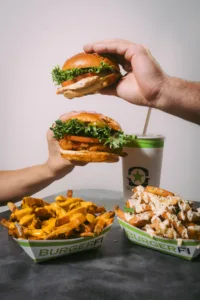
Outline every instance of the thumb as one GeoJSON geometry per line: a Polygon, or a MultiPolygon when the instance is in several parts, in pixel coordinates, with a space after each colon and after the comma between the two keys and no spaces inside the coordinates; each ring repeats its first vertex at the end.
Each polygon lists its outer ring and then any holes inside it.
{"type": "Polygon", "coordinates": [[[54,137],[53,131],[49,129],[47,132],[47,141],[48,145],[49,153],[59,153],[59,146],[58,142],[54,137]]]}

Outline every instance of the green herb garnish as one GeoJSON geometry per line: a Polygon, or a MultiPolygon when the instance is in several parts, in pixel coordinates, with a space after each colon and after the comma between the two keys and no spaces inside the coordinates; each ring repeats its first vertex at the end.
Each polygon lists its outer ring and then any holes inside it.
{"type": "Polygon", "coordinates": [[[76,119],[71,119],[70,121],[64,122],[60,120],[55,121],[55,125],[50,128],[53,132],[54,133],[54,137],[58,140],[62,139],[65,135],[69,135],[86,137],[90,137],[99,139],[99,141],[108,147],[112,149],[120,150],[121,149],[127,144],[136,139],[136,136],[132,135],[127,135],[122,132],[124,131],[120,131],[114,130],[107,125],[103,126],[101,125],[100,127],[96,125],[94,125],[90,123],[85,123],[80,121],[76,119]]]}
{"type": "Polygon", "coordinates": [[[106,145],[110,147],[111,148],[115,149],[120,148],[120,149],[124,147],[127,144],[131,142],[136,139],[136,136],[132,135],[128,135],[121,131],[117,131],[119,132],[113,133],[115,134],[111,136],[107,138],[107,139],[104,143],[104,145],[106,145]]]}
{"type": "Polygon", "coordinates": [[[129,208],[125,206],[124,207],[124,212],[128,212],[133,213],[136,211],[132,208],[129,208]]]}
{"type": "Polygon", "coordinates": [[[90,73],[94,73],[98,74],[107,70],[107,71],[109,70],[115,72],[115,71],[112,66],[104,62],[101,62],[99,67],[80,68],[76,68],[68,70],[63,70],[58,66],[55,67],[52,72],[52,77],[54,83],[55,81],[56,85],[58,85],[65,81],[74,79],[76,77],[83,74],[90,73]]]}

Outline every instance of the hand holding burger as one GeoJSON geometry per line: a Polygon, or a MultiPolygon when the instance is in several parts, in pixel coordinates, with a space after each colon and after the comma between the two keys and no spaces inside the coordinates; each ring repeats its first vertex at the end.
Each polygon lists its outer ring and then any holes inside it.
{"type": "Polygon", "coordinates": [[[115,95],[131,103],[138,105],[154,107],[160,109],[160,99],[162,103],[162,93],[167,77],[159,65],[153,57],[147,48],[142,45],[133,43],[129,41],[118,39],[112,39],[91,43],[84,46],[84,51],[88,53],[95,52],[99,54],[99,55],[106,54],[112,55],[127,73],[117,83],[117,84],[103,90],[102,93],[109,95],[115,95]]]}
{"type": "Polygon", "coordinates": [[[72,99],[76,97],[80,97],[85,95],[97,93],[102,89],[116,83],[121,76],[119,67],[115,60],[111,57],[107,55],[100,55],[96,53],[80,53],[66,60],[61,70],[59,66],[58,66],[53,69],[52,74],[53,81],[58,85],[62,85],[57,90],[57,94],[63,94],[67,99],[72,99]]]}

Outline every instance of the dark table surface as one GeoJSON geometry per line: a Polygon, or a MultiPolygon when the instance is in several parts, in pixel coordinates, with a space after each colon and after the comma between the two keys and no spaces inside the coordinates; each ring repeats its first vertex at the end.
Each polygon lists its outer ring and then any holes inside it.
{"type": "MultiPolygon", "coordinates": [[[[63,257],[37,264],[31,260],[12,238],[8,237],[6,229],[0,227],[0,300],[25,300],[29,299],[46,300],[77,300],[81,299],[86,300],[114,299],[137,300],[143,299],[148,300],[171,300],[175,299],[186,300],[200,300],[200,257],[191,262],[133,244],[127,239],[116,220],[114,225],[105,238],[103,244],[102,248],[79,253],[63,257]]],[[[114,204],[123,205],[122,193],[118,192],[101,190],[76,190],[73,195],[82,197],[87,200],[91,200],[99,204],[105,205],[107,209],[113,208],[114,204]]],[[[9,212],[3,212],[0,217],[7,217],[9,212]]],[[[55,195],[45,198],[50,201],[53,201],[55,195]]]]}

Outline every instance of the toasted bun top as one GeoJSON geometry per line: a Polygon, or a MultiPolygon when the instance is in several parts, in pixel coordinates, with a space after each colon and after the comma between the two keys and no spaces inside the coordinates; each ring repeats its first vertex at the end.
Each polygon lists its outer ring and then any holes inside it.
{"type": "Polygon", "coordinates": [[[73,119],[77,119],[83,122],[89,123],[92,122],[103,122],[114,130],[121,130],[121,127],[118,122],[117,122],[111,118],[99,113],[87,112],[79,112],[81,113],[77,113],[71,116],[67,119],[64,121],[67,121],[73,119]]]}
{"type": "Polygon", "coordinates": [[[96,67],[100,66],[100,63],[103,62],[108,64],[114,68],[112,69],[114,69],[119,72],[120,70],[118,65],[113,58],[112,58],[107,55],[100,55],[96,53],[86,53],[82,52],[72,57],[65,61],[64,66],[63,64],[62,70],[66,70],[76,68],[86,68],[96,66],[96,67]]]}

